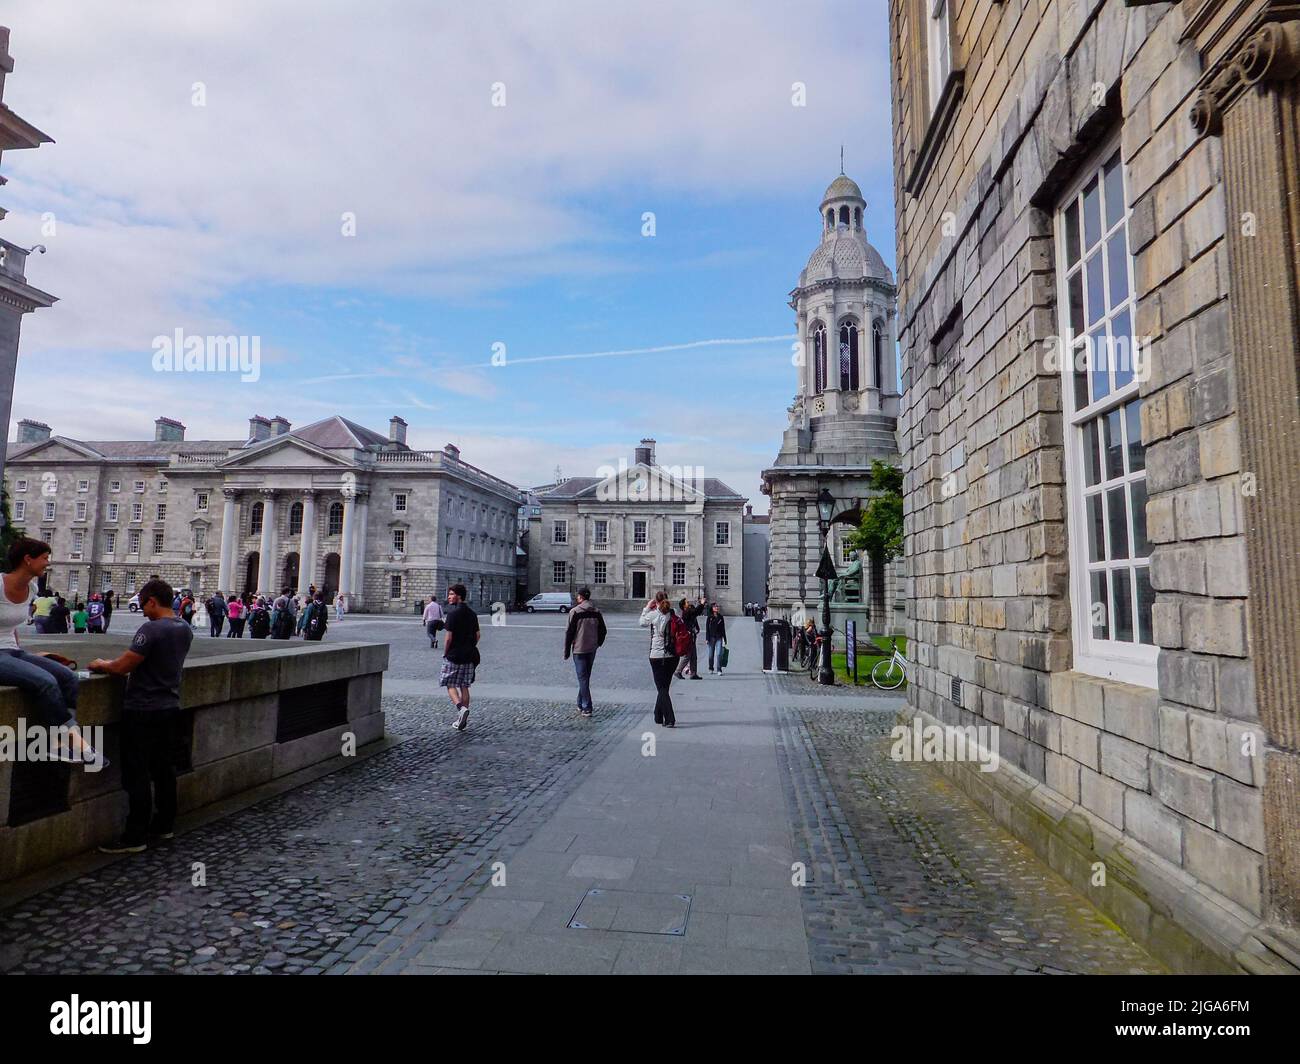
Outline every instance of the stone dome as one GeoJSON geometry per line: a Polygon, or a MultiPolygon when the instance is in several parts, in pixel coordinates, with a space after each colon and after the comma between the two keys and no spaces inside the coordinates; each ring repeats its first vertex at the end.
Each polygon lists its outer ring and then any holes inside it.
{"type": "Polygon", "coordinates": [[[869,277],[893,284],[893,277],[880,254],[865,238],[860,231],[842,228],[828,234],[813,252],[807,264],[803,284],[812,283],[832,277],[848,278],[869,277]]]}
{"type": "Polygon", "coordinates": [[[848,199],[854,199],[866,202],[859,186],[844,174],[839,174],[828,187],[823,197],[821,207],[825,208],[826,204],[833,200],[848,199]]]}

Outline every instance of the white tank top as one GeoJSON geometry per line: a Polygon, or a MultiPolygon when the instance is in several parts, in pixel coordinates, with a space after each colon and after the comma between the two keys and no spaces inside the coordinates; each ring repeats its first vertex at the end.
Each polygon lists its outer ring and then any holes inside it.
{"type": "Polygon", "coordinates": [[[1,582],[0,584],[0,646],[20,647],[17,633],[17,628],[25,624],[28,618],[30,600],[36,591],[36,581],[30,581],[27,597],[20,603],[10,602],[1,582]]]}

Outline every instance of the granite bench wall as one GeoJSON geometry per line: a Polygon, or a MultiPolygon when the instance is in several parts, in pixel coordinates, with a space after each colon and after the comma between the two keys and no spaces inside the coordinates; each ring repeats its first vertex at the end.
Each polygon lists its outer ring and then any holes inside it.
{"type": "MultiPolygon", "coordinates": [[[[387,644],[196,639],[184,667],[182,688],[183,728],[176,752],[179,811],[183,814],[341,755],[349,732],[357,749],[383,738],[382,675],[388,664],[387,644]]],[[[93,774],[80,766],[0,760],[0,881],[13,879],[119,837],[125,821],[126,799],[120,777],[119,729],[124,679],[96,676],[81,681],[77,719],[85,727],[103,726],[108,768],[93,774]]],[[[27,637],[23,647],[34,652],[51,650],[78,661],[82,670],[93,657],[115,657],[127,648],[129,636],[27,637]]],[[[0,686],[0,726],[16,727],[19,717],[31,725],[44,724],[20,690],[0,686]]]]}

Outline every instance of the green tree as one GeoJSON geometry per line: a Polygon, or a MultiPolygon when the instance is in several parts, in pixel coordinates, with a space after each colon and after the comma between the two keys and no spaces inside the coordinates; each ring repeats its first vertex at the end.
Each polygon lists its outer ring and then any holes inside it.
{"type": "Polygon", "coordinates": [[[903,475],[901,469],[878,459],[873,461],[869,479],[870,488],[880,493],[870,499],[862,514],[859,526],[848,538],[850,548],[861,551],[878,563],[886,564],[901,555],[903,550],[903,510],[902,487],[903,475]]]}

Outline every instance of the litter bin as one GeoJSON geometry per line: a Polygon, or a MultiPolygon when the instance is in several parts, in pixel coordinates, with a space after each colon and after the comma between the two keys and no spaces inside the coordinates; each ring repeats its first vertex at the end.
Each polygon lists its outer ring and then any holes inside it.
{"type": "Polygon", "coordinates": [[[764,672],[789,672],[789,656],[792,638],[792,630],[789,621],[783,618],[762,621],[763,667],[764,672]]]}

